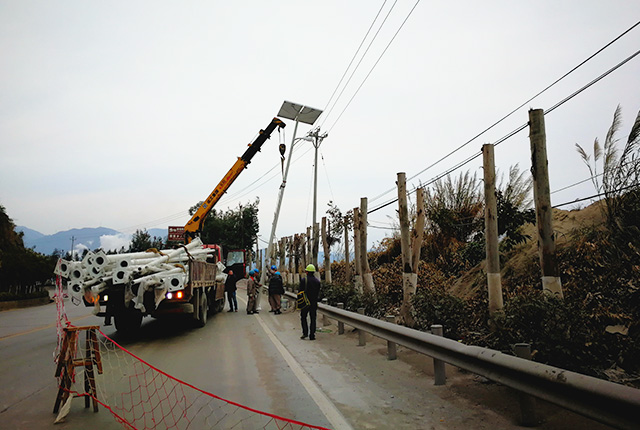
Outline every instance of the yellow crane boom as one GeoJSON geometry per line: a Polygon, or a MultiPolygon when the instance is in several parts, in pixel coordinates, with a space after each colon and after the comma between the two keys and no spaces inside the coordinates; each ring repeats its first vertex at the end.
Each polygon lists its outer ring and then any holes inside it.
{"type": "Polygon", "coordinates": [[[284,122],[278,118],[273,118],[271,122],[265,129],[260,131],[258,136],[245,152],[234,164],[231,168],[220,181],[208,197],[196,211],[184,227],[185,237],[185,242],[188,243],[201,231],[205,218],[235,180],[251,161],[254,155],[259,151],[266,140],[269,139],[272,133],[276,128],[280,129],[285,127],[284,122]]]}

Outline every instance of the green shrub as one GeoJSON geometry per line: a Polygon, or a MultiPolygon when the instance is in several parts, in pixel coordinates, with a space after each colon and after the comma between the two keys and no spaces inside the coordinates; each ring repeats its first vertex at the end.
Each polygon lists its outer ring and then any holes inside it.
{"type": "Polygon", "coordinates": [[[414,315],[416,323],[416,329],[428,332],[433,324],[439,324],[443,325],[444,335],[446,337],[458,340],[463,338],[468,329],[471,318],[470,310],[465,301],[446,292],[442,286],[433,286],[423,287],[419,286],[413,299],[414,315]]]}
{"type": "Polygon", "coordinates": [[[0,301],[7,301],[22,300],[38,298],[46,297],[50,296],[46,290],[39,290],[41,291],[36,291],[29,293],[22,293],[4,292],[0,292],[0,301]]]}

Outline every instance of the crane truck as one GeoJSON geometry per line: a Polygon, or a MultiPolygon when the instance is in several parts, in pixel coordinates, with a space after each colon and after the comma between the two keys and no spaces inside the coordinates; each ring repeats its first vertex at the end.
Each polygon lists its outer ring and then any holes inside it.
{"type": "Polygon", "coordinates": [[[198,208],[184,227],[184,244],[173,250],[150,250],[144,253],[108,255],[101,251],[87,254],[81,263],[60,260],[55,272],[65,278],[74,303],[84,302],[85,306],[93,306],[95,315],[105,317],[105,325],[110,325],[113,317],[117,331],[129,333],[138,329],[144,316],[160,317],[172,314],[191,314],[196,325],[201,327],[206,325],[208,313],[220,312],[224,305],[224,282],[227,269],[222,262],[222,253],[219,245],[203,245],[199,237],[206,217],[275,130],[285,128],[284,122],[278,118],[273,118],[269,125],[258,133],[257,137],[223,177],[207,198],[198,208]]]}

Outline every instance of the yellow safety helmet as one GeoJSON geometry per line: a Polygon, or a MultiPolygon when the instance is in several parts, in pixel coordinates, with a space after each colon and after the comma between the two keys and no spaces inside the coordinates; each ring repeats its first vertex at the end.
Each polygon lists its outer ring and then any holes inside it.
{"type": "Polygon", "coordinates": [[[315,266],[313,264],[309,264],[306,268],[305,271],[308,272],[315,272],[316,270],[315,266]]]}

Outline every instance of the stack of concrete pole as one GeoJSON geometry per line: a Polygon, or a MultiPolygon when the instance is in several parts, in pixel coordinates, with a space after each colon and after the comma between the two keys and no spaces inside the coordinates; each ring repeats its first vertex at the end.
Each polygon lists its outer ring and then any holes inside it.
{"type": "MultiPolygon", "coordinates": [[[[134,306],[144,312],[143,297],[146,291],[154,290],[156,306],[164,299],[166,293],[182,290],[189,279],[189,268],[188,261],[192,259],[204,261],[215,250],[203,248],[201,240],[197,237],[189,244],[175,249],[159,250],[152,249],[145,252],[141,252],[107,255],[101,250],[87,253],[81,261],[72,261],[60,260],[56,267],[55,273],[65,279],[73,303],[79,306],[84,296],[85,302],[96,304],[96,314],[99,310],[98,296],[102,293],[115,287],[121,287],[124,292],[124,298],[126,306],[134,306]]],[[[225,275],[221,272],[225,267],[219,262],[217,275],[223,283],[225,275]]]]}

